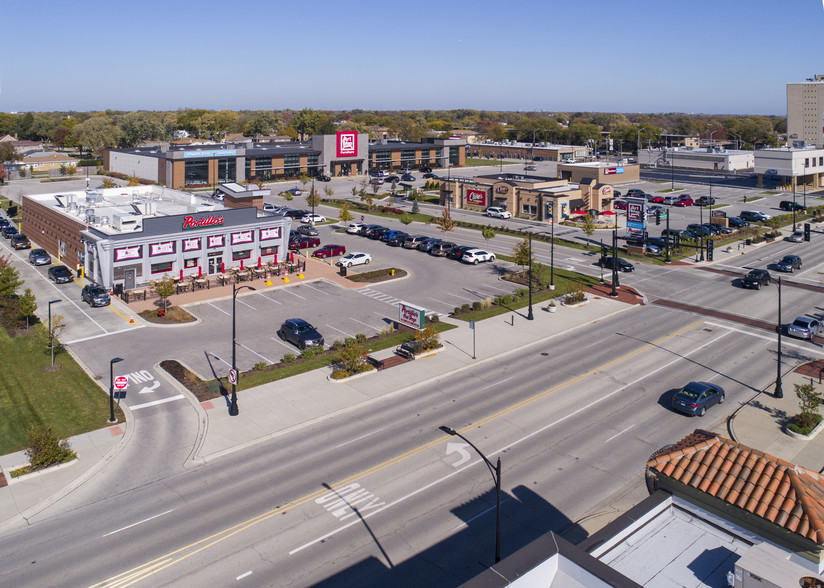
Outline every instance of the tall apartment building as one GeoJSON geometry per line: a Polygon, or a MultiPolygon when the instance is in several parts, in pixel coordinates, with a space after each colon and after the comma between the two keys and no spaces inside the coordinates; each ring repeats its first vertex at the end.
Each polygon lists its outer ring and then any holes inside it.
{"type": "Polygon", "coordinates": [[[791,145],[793,141],[806,141],[808,146],[824,147],[824,75],[815,75],[814,78],[809,78],[804,83],[787,83],[787,112],[788,138],[791,145]]]}

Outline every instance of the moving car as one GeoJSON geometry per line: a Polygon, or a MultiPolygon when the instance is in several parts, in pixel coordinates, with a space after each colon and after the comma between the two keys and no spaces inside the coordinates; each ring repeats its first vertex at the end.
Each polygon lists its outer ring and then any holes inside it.
{"type": "Polygon", "coordinates": [[[309,213],[302,217],[301,222],[310,224],[326,222],[327,218],[321,215],[309,213]]]}
{"type": "Polygon", "coordinates": [[[706,413],[707,409],[717,404],[722,404],[725,400],[725,391],[718,385],[706,382],[690,382],[675,394],[673,395],[671,405],[674,410],[693,416],[702,416],[706,413]]]}
{"type": "Polygon", "coordinates": [[[319,181],[324,182],[329,182],[331,181],[331,177],[327,175],[321,174],[320,174],[315,178],[319,181]]]}
{"type": "Polygon", "coordinates": [[[316,236],[319,234],[317,229],[311,225],[301,225],[297,228],[297,232],[302,235],[311,236],[316,236]]]}
{"type": "Polygon", "coordinates": [[[303,319],[297,318],[293,318],[285,321],[281,326],[277,333],[280,338],[293,344],[297,347],[302,350],[312,346],[324,346],[324,340],[315,327],[303,319]]]}
{"type": "Polygon", "coordinates": [[[294,196],[300,196],[304,193],[299,188],[295,187],[285,191],[287,192],[294,196]]]}
{"type": "Polygon", "coordinates": [[[332,244],[328,244],[317,249],[312,253],[312,257],[321,258],[326,258],[345,254],[346,251],[344,246],[340,245],[332,244]]]}
{"type": "Polygon", "coordinates": [[[800,243],[804,241],[804,233],[801,231],[796,231],[784,238],[788,241],[796,243],[800,243]]]}
{"type": "Polygon", "coordinates": [[[486,216],[494,218],[508,219],[512,217],[511,212],[499,207],[488,207],[485,212],[486,216]]]}
{"type": "Polygon", "coordinates": [[[56,284],[65,283],[73,282],[73,276],[71,271],[65,265],[56,265],[49,268],[47,274],[49,279],[53,280],[56,284]]]}
{"type": "Polygon", "coordinates": [[[410,174],[407,173],[402,175],[401,180],[404,181],[409,182],[414,181],[417,179],[415,177],[410,174]]]}
{"type": "Polygon", "coordinates": [[[750,222],[763,222],[768,220],[772,217],[760,211],[745,210],[740,213],[739,216],[740,219],[750,222]]]}
{"type": "Polygon", "coordinates": [[[21,234],[12,235],[10,240],[13,248],[17,250],[31,248],[31,243],[29,239],[25,235],[21,234]]]}
{"type": "Polygon", "coordinates": [[[289,242],[288,247],[291,250],[297,250],[301,249],[306,248],[316,247],[320,245],[320,241],[318,237],[303,236],[289,242]]]}
{"type": "Polygon", "coordinates": [[[81,290],[81,300],[88,303],[91,307],[102,306],[108,306],[111,302],[109,292],[101,286],[96,284],[88,284],[81,290]]]}
{"type": "Polygon", "coordinates": [[[356,234],[354,235],[360,234],[360,233],[365,225],[361,223],[352,223],[347,227],[346,232],[349,234],[356,234]]]}
{"type": "Polygon", "coordinates": [[[787,326],[787,334],[794,337],[811,340],[822,332],[822,323],[816,319],[810,317],[802,316],[796,318],[793,323],[787,326]]]}
{"type": "Polygon", "coordinates": [[[353,252],[345,255],[337,261],[336,265],[348,268],[357,265],[362,265],[369,264],[372,260],[371,255],[363,252],[353,252]]]}
{"type": "Polygon", "coordinates": [[[614,264],[620,272],[630,272],[634,271],[634,265],[627,261],[621,258],[614,258],[611,256],[602,256],[599,260],[598,265],[607,269],[613,269],[614,264]]]}
{"type": "Polygon", "coordinates": [[[533,165],[529,165],[525,166],[525,171],[537,171],[537,166],[533,165]]]}
{"type": "Polygon", "coordinates": [[[792,212],[793,210],[798,211],[802,211],[806,210],[806,207],[798,203],[791,201],[780,201],[779,208],[783,211],[788,211],[792,212]]]}
{"type": "Polygon", "coordinates": [[[752,288],[760,290],[762,286],[770,285],[771,276],[767,270],[759,269],[753,269],[741,280],[741,286],[744,288],[752,288]]]}
{"type": "Polygon", "coordinates": [[[491,262],[495,260],[495,255],[484,250],[478,249],[471,249],[462,254],[461,261],[465,263],[469,263],[477,265],[481,262],[491,262]]]}
{"type": "Polygon", "coordinates": [[[437,179],[438,177],[437,175],[431,172],[428,172],[423,174],[423,178],[428,179],[437,179]]]}
{"type": "Polygon", "coordinates": [[[782,259],[778,261],[776,265],[778,270],[782,272],[792,272],[796,269],[801,269],[802,265],[802,260],[800,256],[794,255],[785,255],[782,259]]]}
{"type": "Polygon", "coordinates": [[[29,262],[36,266],[43,265],[47,265],[51,264],[51,258],[49,254],[43,249],[32,249],[29,254],[29,262]]]}

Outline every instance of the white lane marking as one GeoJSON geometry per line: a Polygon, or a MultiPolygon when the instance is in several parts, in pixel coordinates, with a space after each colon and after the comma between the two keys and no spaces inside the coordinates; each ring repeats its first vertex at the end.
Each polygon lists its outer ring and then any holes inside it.
{"type": "Polygon", "coordinates": [[[471,298],[467,298],[463,296],[457,295],[450,292],[445,293],[449,296],[450,296],[471,302],[476,300],[478,299],[471,298]]]}
{"type": "MultiPolygon", "coordinates": [[[[538,429],[513,442],[508,443],[503,447],[487,455],[489,458],[522,443],[571,418],[607,400],[620,392],[629,388],[642,380],[668,368],[675,363],[683,360],[709,345],[718,341],[730,333],[728,331],[680,356],[627,384],[538,429]]],[[[364,515],[360,518],[364,520],[405,501],[427,490],[476,465],[485,463],[482,459],[478,459],[399,498],[370,513],[364,515]]],[[[292,555],[341,532],[356,524],[362,524],[361,520],[357,520],[344,525],[292,550],[287,554],[292,555]]]]}
{"type": "Polygon", "coordinates": [[[137,405],[129,406],[129,409],[133,411],[136,410],[161,404],[183,399],[184,395],[180,394],[175,396],[157,400],[137,405]]]}
{"type": "Polygon", "coordinates": [[[138,525],[152,520],[169,513],[175,509],[171,509],[166,511],[145,519],[132,524],[110,532],[103,535],[102,537],[104,538],[122,531],[129,529],[138,525]]]}
{"type": "MultiPolygon", "coordinates": [[[[490,512],[497,507],[493,505],[467,520],[464,521],[460,524],[451,530],[450,533],[453,533],[458,530],[464,527],[468,526],[468,524],[484,515],[489,512],[490,512]]],[[[501,499],[501,503],[502,505],[506,499],[501,499]]]]}
{"type": "MultiPolygon", "coordinates": [[[[759,333],[752,332],[722,324],[710,322],[706,322],[703,324],[722,328],[742,334],[763,339],[772,342],[777,342],[777,337],[773,336],[763,335],[759,333]]],[[[824,355],[824,350],[817,348],[786,342],[782,336],[782,347],[786,346],[793,347],[821,355],[824,355]]]]}
{"type": "Polygon", "coordinates": [[[285,288],[280,291],[286,292],[303,300],[307,299],[306,298],[297,294],[293,292],[292,293],[290,288],[285,288]]]}
{"type": "Polygon", "coordinates": [[[269,337],[274,341],[275,341],[288,348],[289,349],[294,349],[289,345],[287,344],[283,341],[278,338],[274,337],[269,337]]]}
{"type": "Polygon", "coordinates": [[[261,292],[257,292],[258,295],[272,302],[274,302],[280,305],[284,304],[282,303],[269,296],[267,296],[263,293],[261,292]]]}
{"type": "Polygon", "coordinates": [[[381,431],[383,429],[378,429],[376,430],[351,440],[342,443],[333,447],[334,448],[339,448],[363,439],[375,434],[381,431]]]}
{"type": "Polygon", "coordinates": [[[614,435],[606,439],[604,443],[607,443],[612,440],[616,438],[625,432],[631,429],[636,425],[634,424],[633,424],[614,435]]]}
{"type": "Polygon", "coordinates": [[[348,337],[354,337],[354,336],[331,325],[327,324],[328,327],[341,333],[347,336],[348,337]]]}
{"type": "Polygon", "coordinates": [[[378,331],[382,330],[359,320],[354,318],[350,317],[350,320],[352,320],[377,331],[378,331]]]}
{"type": "Polygon", "coordinates": [[[478,390],[482,391],[492,387],[497,386],[511,379],[514,376],[510,376],[510,377],[488,385],[478,390]]]}
{"type": "Polygon", "coordinates": [[[329,295],[329,293],[322,290],[307,283],[306,283],[302,285],[304,286],[311,289],[312,289],[325,295],[329,295]]]}
{"type": "Polygon", "coordinates": [[[258,310],[254,307],[245,302],[238,297],[236,299],[236,302],[244,305],[245,306],[246,306],[254,311],[258,310]]]}
{"type": "Polygon", "coordinates": [[[66,345],[70,345],[76,343],[82,342],[112,335],[114,335],[126,332],[131,332],[133,328],[144,328],[145,325],[136,325],[131,328],[127,329],[122,329],[117,331],[101,333],[101,334],[76,339],[63,343],[66,345]]]}
{"type": "Polygon", "coordinates": [[[267,358],[261,355],[245,345],[241,343],[237,344],[242,347],[257,356],[271,364],[271,363],[275,363],[273,362],[267,358]]]}
{"type": "Polygon", "coordinates": [[[470,446],[466,443],[454,442],[447,442],[446,454],[457,453],[459,454],[459,459],[450,465],[454,467],[458,467],[471,459],[471,455],[468,449],[465,449],[470,446]]]}
{"type": "Polygon", "coordinates": [[[493,288],[491,289],[497,290],[508,293],[512,292],[512,288],[507,289],[498,287],[494,285],[490,284],[485,284],[484,287],[493,288]]]}
{"type": "Polygon", "coordinates": [[[151,387],[147,386],[142,388],[139,392],[139,394],[152,393],[160,386],[160,382],[159,381],[155,381],[152,385],[151,387]]]}
{"type": "Polygon", "coordinates": [[[250,570],[236,577],[236,581],[238,581],[252,574],[253,572],[250,570]]]}
{"type": "Polygon", "coordinates": [[[227,315],[227,316],[231,316],[231,314],[229,312],[225,311],[217,306],[211,302],[206,303],[211,306],[217,310],[227,315]]]}
{"type": "Polygon", "coordinates": [[[441,300],[430,297],[427,298],[430,300],[432,300],[438,303],[448,307],[452,306],[454,309],[454,305],[447,302],[441,301],[441,300]]]}

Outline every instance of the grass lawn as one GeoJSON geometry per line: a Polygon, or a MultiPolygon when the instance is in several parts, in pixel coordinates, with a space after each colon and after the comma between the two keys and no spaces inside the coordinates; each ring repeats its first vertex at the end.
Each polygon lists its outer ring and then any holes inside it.
{"type": "MultiPolygon", "coordinates": [[[[464,167],[483,166],[501,166],[500,162],[498,160],[478,158],[466,158],[464,167]]],[[[509,162],[504,161],[508,164],[509,162]]]]}
{"type": "Polygon", "coordinates": [[[712,209],[716,209],[726,207],[730,205],[726,204],[722,203],[723,204],[717,204],[709,206],[708,208],[712,209]]]}
{"type": "Polygon", "coordinates": [[[777,191],[765,190],[767,191],[762,191],[762,194],[771,195],[775,195],[780,194],[783,192],[777,191]]]}
{"type": "MultiPolygon", "coordinates": [[[[761,196],[747,196],[749,197],[744,197],[743,201],[746,202],[751,202],[763,199],[763,197],[761,196]]],[[[778,194],[777,192],[773,192],[769,194],[778,194]]]]}
{"type": "Polygon", "coordinates": [[[657,193],[666,193],[682,191],[685,188],[677,187],[675,188],[669,188],[662,190],[658,190],[657,193]]]}
{"type": "MultiPolygon", "coordinates": [[[[109,414],[108,396],[89,377],[66,351],[61,351],[55,355],[55,371],[50,370],[51,361],[47,346],[47,334],[39,324],[31,333],[11,339],[4,330],[0,328],[0,354],[4,359],[4,366],[0,373],[0,413],[3,417],[0,421],[0,456],[27,448],[26,430],[31,424],[40,427],[50,426],[61,439],[107,426],[109,414]]],[[[116,407],[116,416],[119,421],[123,420],[123,413],[116,407]]]]}

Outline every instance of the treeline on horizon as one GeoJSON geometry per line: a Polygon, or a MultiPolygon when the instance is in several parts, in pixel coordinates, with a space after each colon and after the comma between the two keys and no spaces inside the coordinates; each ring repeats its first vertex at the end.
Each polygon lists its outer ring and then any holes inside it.
{"type": "Polygon", "coordinates": [[[465,109],[402,111],[371,111],[365,110],[323,111],[310,109],[269,111],[263,110],[212,110],[187,108],[174,111],[131,111],[0,113],[0,135],[13,135],[20,139],[48,142],[59,148],[79,148],[98,153],[105,148],[130,148],[147,141],[171,141],[176,130],[186,130],[191,137],[219,140],[232,132],[254,137],[277,134],[303,140],[314,134],[327,134],[342,130],[354,130],[375,136],[376,128],[399,140],[418,141],[427,136],[447,136],[455,129],[473,130],[493,141],[510,140],[535,141],[581,145],[591,141],[601,142],[605,130],[613,140],[633,147],[640,138],[642,145],[655,142],[664,134],[694,135],[715,140],[737,140],[741,148],[776,146],[782,133],[786,133],[786,116],[685,114],[681,113],[640,114],[578,112],[514,112],[465,109]]]}

